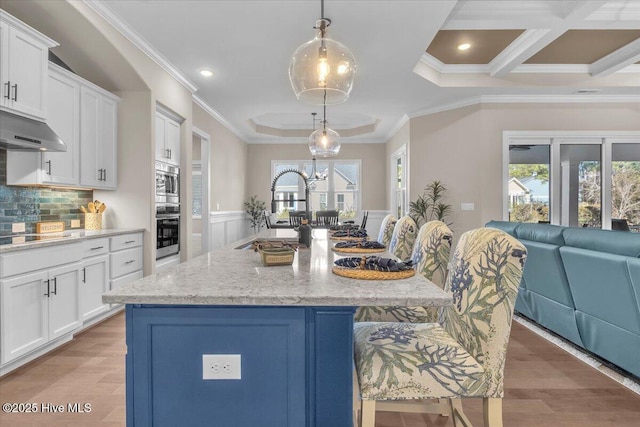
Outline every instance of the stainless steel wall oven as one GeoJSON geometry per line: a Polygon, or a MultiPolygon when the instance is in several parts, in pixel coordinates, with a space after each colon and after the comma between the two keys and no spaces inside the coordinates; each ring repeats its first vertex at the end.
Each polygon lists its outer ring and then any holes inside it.
{"type": "Polygon", "coordinates": [[[179,253],[180,247],[180,222],[179,205],[156,205],[157,242],[156,251],[156,260],[174,254],[179,253]]]}

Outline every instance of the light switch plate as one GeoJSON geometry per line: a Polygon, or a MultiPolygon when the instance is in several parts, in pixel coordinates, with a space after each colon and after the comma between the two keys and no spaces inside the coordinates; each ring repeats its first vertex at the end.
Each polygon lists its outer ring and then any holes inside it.
{"type": "Polygon", "coordinates": [[[475,210],[475,206],[474,203],[461,203],[461,210],[464,211],[473,211],[475,210]]]}
{"type": "Polygon", "coordinates": [[[15,233],[21,232],[25,232],[25,223],[23,222],[21,223],[12,223],[12,232],[15,233]]]}
{"type": "Polygon", "coordinates": [[[71,228],[79,228],[80,226],[80,220],[71,220],[71,228]]]}
{"type": "Polygon", "coordinates": [[[203,368],[203,380],[241,380],[241,354],[202,354],[203,368]]]}

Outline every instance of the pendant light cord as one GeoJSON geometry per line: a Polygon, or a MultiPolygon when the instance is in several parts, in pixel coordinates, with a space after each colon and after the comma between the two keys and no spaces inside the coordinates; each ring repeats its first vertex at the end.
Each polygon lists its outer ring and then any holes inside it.
{"type": "Polygon", "coordinates": [[[324,0],[321,0],[321,19],[324,19],[324,0]]]}

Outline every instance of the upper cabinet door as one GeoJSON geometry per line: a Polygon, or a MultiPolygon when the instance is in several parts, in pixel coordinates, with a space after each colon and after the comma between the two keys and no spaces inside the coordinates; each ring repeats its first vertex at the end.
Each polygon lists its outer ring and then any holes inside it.
{"type": "Polygon", "coordinates": [[[101,97],[99,108],[99,133],[100,139],[98,153],[98,159],[99,169],[103,169],[100,188],[107,189],[115,189],[117,185],[117,102],[102,96],[101,97]]]}
{"type": "Polygon", "coordinates": [[[56,42],[0,9],[0,107],[13,113],[45,122],[47,105],[46,103],[48,75],[48,49],[57,46],[56,42]]]}
{"type": "Polygon", "coordinates": [[[97,187],[101,186],[102,172],[98,162],[98,146],[100,137],[98,125],[100,96],[97,92],[83,86],[81,90],[80,111],[80,130],[81,152],[81,161],[80,178],[82,186],[97,187]]]}
{"type": "Polygon", "coordinates": [[[67,147],[67,152],[42,152],[42,182],[70,185],[80,185],[80,152],[79,148],[80,116],[79,112],[80,104],[80,87],[78,83],[58,73],[51,71],[48,84],[48,96],[47,123],[65,143],[67,147]]]}
{"type": "Polygon", "coordinates": [[[166,131],[166,147],[168,151],[169,157],[166,162],[179,166],[180,164],[180,124],[170,119],[165,120],[167,124],[166,131]]]}
{"type": "Polygon", "coordinates": [[[156,112],[155,131],[156,160],[178,166],[180,165],[180,123],[173,119],[158,111],[156,112]]]}

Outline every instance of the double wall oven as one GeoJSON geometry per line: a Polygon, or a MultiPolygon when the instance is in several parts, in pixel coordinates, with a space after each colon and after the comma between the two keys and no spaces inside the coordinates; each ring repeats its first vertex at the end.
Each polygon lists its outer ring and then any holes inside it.
{"type": "Polygon", "coordinates": [[[178,167],[160,162],[156,162],[156,223],[157,227],[156,250],[156,259],[162,258],[179,253],[180,247],[180,209],[179,188],[180,180],[178,167]]]}

